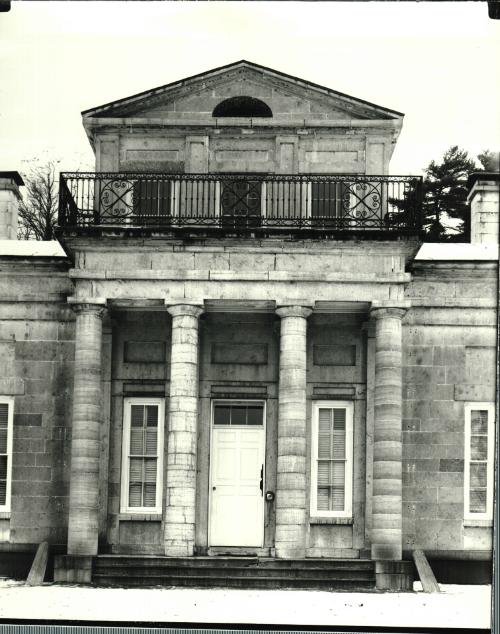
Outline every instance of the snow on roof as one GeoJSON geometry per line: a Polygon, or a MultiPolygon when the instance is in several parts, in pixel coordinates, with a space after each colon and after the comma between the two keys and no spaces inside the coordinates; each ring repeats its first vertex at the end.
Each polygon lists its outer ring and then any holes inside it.
{"type": "Polygon", "coordinates": [[[0,257],[4,256],[27,257],[67,257],[62,247],[58,241],[12,240],[5,240],[0,240],[0,257]]]}
{"type": "Polygon", "coordinates": [[[424,243],[418,252],[415,259],[417,261],[461,261],[488,260],[490,261],[499,259],[499,245],[495,243],[474,244],[466,243],[424,243]]]}

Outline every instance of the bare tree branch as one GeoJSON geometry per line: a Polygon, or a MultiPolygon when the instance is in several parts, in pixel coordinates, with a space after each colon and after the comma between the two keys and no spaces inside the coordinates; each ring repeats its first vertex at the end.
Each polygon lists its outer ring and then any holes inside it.
{"type": "Polygon", "coordinates": [[[19,216],[18,239],[51,240],[55,238],[54,230],[57,222],[58,202],[58,184],[56,174],[56,165],[52,160],[42,165],[33,165],[27,174],[23,175],[26,188],[25,199],[19,205],[19,216]]]}

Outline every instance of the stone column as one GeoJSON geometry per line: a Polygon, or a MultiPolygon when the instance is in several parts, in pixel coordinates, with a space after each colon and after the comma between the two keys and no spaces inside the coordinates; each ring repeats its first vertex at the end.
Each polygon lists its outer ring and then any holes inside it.
{"type": "Polygon", "coordinates": [[[301,306],[288,306],[277,309],[276,313],[281,317],[280,345],[278,439],[277,484],[276,499],[276,534],[275,538],[276,556],[283,558],[301,558],[305,556],[306,512],[306,406],[307,318],[312,312],[310,308],[301,306]]]}
{"type": "Polygon", "coordinates": [[[72,306],[76,314],[76,328],[71,458],[68,533],[68,555],[92,556],[97,554],[98,542],[100,432],[102,416],[101,369],[102,319],[104,312],[104,305],[89,303],[77,303],[72,306]]]}
{"type": "Polygon", "coordinates": [[[402,320],[405,310],[401,308],[373,308],[370,315],[376,320],[375,349],[374,436],[373,449],[373,487],[371,536],[372,540],[371,553],[374,560],[400,561],[402,557],[402,320]]]}
{"type": "Polygon", "coordinates": [[[203,310],[200,306],[186,304],[167,307],[172,317],[172,339],[170,373],[170,389],[166,484],[165,547],[165,555],[180,557],[194,555],[195,531],[196,463],[197,455],[198,383],[198,358],[199,354],[198,337],[198,319],[203,310]]]}

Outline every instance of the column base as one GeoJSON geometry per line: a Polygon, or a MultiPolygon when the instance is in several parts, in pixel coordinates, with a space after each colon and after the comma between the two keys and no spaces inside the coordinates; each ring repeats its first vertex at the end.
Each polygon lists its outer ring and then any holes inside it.
{"type": "Polygon", "coordinates": [[[276,545],[275,550],[275,557],[279,559],[305,559],[305,548],[301,547],[296,547],[282,546],[276,545]]]}
{"type": "MultiPolygon", "coordinates": [[[[194,540],[186,538],[185,540],[180,539],[172,540],[166,540],[164,543],[164,551],[166,557],[193,557],[195,554],[195,549],[194,540]]],[[[167,524],[166,530],[167,534],[171,528],[167,524]]]]}
{"type": "Polygon", "coordinates": [[[375,561],[376,587],[379,590],[400,591],[413,591],[413,563],[409,561],[375,561]]]}
{"type": "Polygon", "coordinates": [[[396,544],[380,544],[374,543],[371,547],[371,559],[378,561],[382,560],[389,561],[402,561],[402,547],[400,543],[396,544]]]}
{"type": "Polygon", "coordinates": [[[57,583],[67,583],[90,584],[92,581],[92,556],[58,555],[54,561],[54,581],[57,583]]]}

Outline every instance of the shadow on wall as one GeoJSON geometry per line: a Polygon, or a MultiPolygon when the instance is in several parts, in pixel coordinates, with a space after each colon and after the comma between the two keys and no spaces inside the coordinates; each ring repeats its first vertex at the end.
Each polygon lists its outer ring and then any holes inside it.
{"type": "Polygon", "coordinates": [[[479,585],[492,583],[492,562],[477,560],[465,561],[447,560],[431,559],[429,562],[436,578],[439,583],[450,584],[479,585]]]}
{"type": "MultiPolygon", "coordinates": [[[[0,552],[0,577],[4,577],[17,580],[26,580],[30,571],[36,551],[35,549],[31,552],[24,551],[20,552],[0,552]]],[[[45,582],[52,582],[54,578],[53,574],[54,570],[54,558],[56,554],[60,554],[64,550],[60,549],[56,550],[50,546],[48,561],[44,579],[45,582]]]]}

